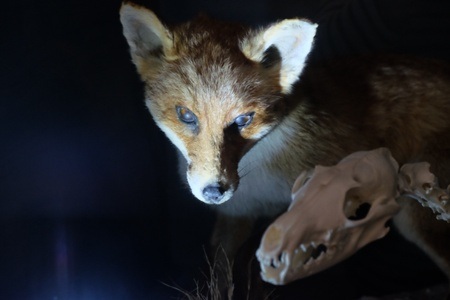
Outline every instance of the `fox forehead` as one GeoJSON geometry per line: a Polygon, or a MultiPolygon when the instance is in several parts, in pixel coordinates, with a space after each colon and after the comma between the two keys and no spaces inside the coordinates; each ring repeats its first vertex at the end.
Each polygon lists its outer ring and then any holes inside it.
{"type": "Polygon", "coordinates": [[[216,110],[220,107],[222,114],[229,112],[233,114],[233,110],[240,111],[246,107],[249,108],[258,106],[262,95],[258,95],[257,88],[262,82],[253,74],[244,75],[242,69],[235,67],[229,58],[225,58],[219,63],[202,64],[201,62],[188,58],[184,58],[172,63],[161,71],[160,75],[156,78],[146,83],[149,100],[160,102],[157,104],[162,106],[171,105],[179,105],[188,107],[191,110],[199,112],[205,112],[209,110],[216,110]]]}
{"type": "Polygon", "coordinates": [[[208,94],[212,91],[221,92],[230,92],[239,80],[243,85],[239,85],[239,90],[251,85],[256,84],[261,80],[255,70],[255,62],[249,60],[243,53],[240,48],[241,41],[245,35],[246,30],[241,26],[230,23],[222,23],[203,16],[196,19],[190,22],[183,24],[171,28],[172,48],[172,58],[164,60],[164,67],[160,68],[160,72],[158,78],[152,78],[158,81],[166,81],[168,75],[172,74],[172,79],[178,84],[182,83],[187,86],[198,86],[209,89],[208,94]],[[246,81],[241,81],[244,76],[246,81]]]}
{"type": "Polygon", "coordinates": [[[234,56],[234,59],[239,59],[245,61],[240,48],[240,42],[248,33],[249,29],[240,24],[212,19],[202,14],[196,18],[188,22],[167,27],[172,34],[173,47],[176,53],[181,56],[188,54],[190,56],[208,60],[230,55],[234,56]]]}

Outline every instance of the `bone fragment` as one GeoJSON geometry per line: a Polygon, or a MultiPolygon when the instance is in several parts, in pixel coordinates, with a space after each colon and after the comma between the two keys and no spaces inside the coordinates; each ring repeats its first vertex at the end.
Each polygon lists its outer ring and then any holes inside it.
{"type": "Polygon", "coordinates": [[[401,167],[399,174],[399,186],[400,194],[403,196],[409,197],[416,200],[424,207],[428,207],[436,214],[436,218],[450,223],[450,184],[445,191],[438,186],[438,181],[434,174],[430,173],[430,164],[426,162],[419,162],[421,163],[406,164],[401,167]]]}

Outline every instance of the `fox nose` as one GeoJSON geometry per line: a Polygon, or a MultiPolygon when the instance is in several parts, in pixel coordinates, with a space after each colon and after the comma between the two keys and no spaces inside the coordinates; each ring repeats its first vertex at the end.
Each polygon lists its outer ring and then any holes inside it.
{"type": "Polygon", "coordinates": [[[202,192],[205,199],[206,200],[211,203],[214,204],[218,203],[222,198],[224,194],[225,190],[224,188],[217,184],[212,184],[205,187],[202,192]]]}

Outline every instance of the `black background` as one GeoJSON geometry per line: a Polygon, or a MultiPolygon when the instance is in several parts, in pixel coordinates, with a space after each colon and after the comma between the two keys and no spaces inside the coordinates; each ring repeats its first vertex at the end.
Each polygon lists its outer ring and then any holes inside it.
{"type": "MultiPolygon", "coordinates": [[[[4,2],[0,11],[2,37],[0,41],[0,209],[0,299],[166,299],[179,293],[162,283],[189,288],[194,287],[194,277],[201,278],[198,266],[204,261],[203,245],[207,244],[214,218],[209,208],[193,198],[187,187],[182,185],[177,173],[175,150],[154,124],[143,103],[143,89],[131,61],[118,16],[120,0],[96,0],[35,1],[25,0],[4,2]]],[[[319,1],[203,1],[151,1],[145,5],[152,8],[167,22],[183,21],[203,11],[217,17],[258,25],[286,17],[312,15],[317,9],[319,1]]]]}

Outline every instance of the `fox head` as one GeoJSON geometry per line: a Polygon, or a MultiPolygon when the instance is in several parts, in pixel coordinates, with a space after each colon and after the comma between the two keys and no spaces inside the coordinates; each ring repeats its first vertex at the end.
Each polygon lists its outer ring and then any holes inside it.
{"type": "Polygon", "coordinates": [[[129,45],[132,59],[142,80],[145,84],[146,104],[157,124],[187,160],[187,180],[194,196],[207,204],[220,204],[230,199],[239,185],[239,162],[246,152],[278,124],[285,111],[284,95],[288,94],[301,74],[307,56],[311,49],[317,25],[299,19],[285,20],[262,29],[252,30],[236,24],[222,23],[202,16],[190,22],[171,27],[165,26],[151,10],[129,3],[123,3],[120,12],[124,35],[129,45]]]}

